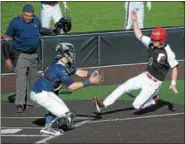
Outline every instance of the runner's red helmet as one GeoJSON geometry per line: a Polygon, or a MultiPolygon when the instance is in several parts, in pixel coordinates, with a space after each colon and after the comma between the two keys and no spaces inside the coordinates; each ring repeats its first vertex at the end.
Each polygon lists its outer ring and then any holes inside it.
{"type": "Polygon", "coordinates": [[[153,29],[153,30],[151,34],[151,40],[157,41],[161,41],[160,42],[162,45],[166,43],[167,35],[166,29],[164,28],[159,28],[161,27],[157,28],[153,29]]]}

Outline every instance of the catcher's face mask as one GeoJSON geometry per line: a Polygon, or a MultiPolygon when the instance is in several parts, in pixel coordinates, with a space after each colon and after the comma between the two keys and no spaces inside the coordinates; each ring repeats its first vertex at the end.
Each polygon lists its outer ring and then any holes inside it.
{"type": "Polygon", "coordinates": [[[68,43],[59,43],[55,48],[55,50],[57,54],[58,58],[62,58],[63,57],[67,58],[70,63],[74,64],[75,63],[76,55],[75,48],[72,44],[68,43]]]}

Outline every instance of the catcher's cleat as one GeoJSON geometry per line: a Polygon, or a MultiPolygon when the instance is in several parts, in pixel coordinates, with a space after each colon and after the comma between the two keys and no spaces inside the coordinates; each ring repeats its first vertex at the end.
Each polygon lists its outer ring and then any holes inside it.
{"type": "Polygon", "coordinates": [[[56,136],[63,135],[64,131],[60,129],[49,127],[51,126],[47,126],[43,128],[40,130],[40,133],[43,135],[52,135],[56,136]]]}
{"type": "Polygon", "coordinates": [[[97,97],[93,97],[93,101],[96,107],[97,112],[101,112],[101,109],[104,108],[105,108],[105,107],[102,101],[98,100],[98,98],[97,97]]]}

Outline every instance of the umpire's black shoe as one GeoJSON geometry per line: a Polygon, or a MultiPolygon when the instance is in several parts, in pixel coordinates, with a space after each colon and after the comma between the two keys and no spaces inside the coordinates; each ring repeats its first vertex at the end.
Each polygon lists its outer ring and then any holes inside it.
{"type": "Polygon", "coordinates": [[[23,113],[24,109],[24,105],[16,105],[16,113],[23,113]]]}

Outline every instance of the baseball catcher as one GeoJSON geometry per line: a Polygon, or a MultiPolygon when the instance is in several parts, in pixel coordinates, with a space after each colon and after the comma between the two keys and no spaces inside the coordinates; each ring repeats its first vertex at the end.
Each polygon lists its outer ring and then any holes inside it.
{"type": "Polygon", "coordinates": [[[63,133],[64,128],[70,129],[73,128],[73,123],[75,119],[75,113],[69,109],[65,103],[59,98],[57,94],[60,90],[64,84],[69,90],[74,91],[81,88],[87,87],[87,86],[99,84],[101,81],[101,77],[98,71],[89,71],[77,69],[74,66],[76,54],[74,45],[70,43],[60,43],[56,45],[55,50],[57,54],[54,59],[53,63],[49,65],[47,69],[46,69],[41,77],[35,83],[31,92],[31,99],[35,102],[40,105],[48,111],[49,113],[45,115],[46,121],[45,127],[39,131],[43,134],[50,135],[59,135],[63,133]],[[79,77],[86,78],[87,78],[85,81],[81,82],[77,82],[72,79],[71,75],[75,75],[79,77]]]}

